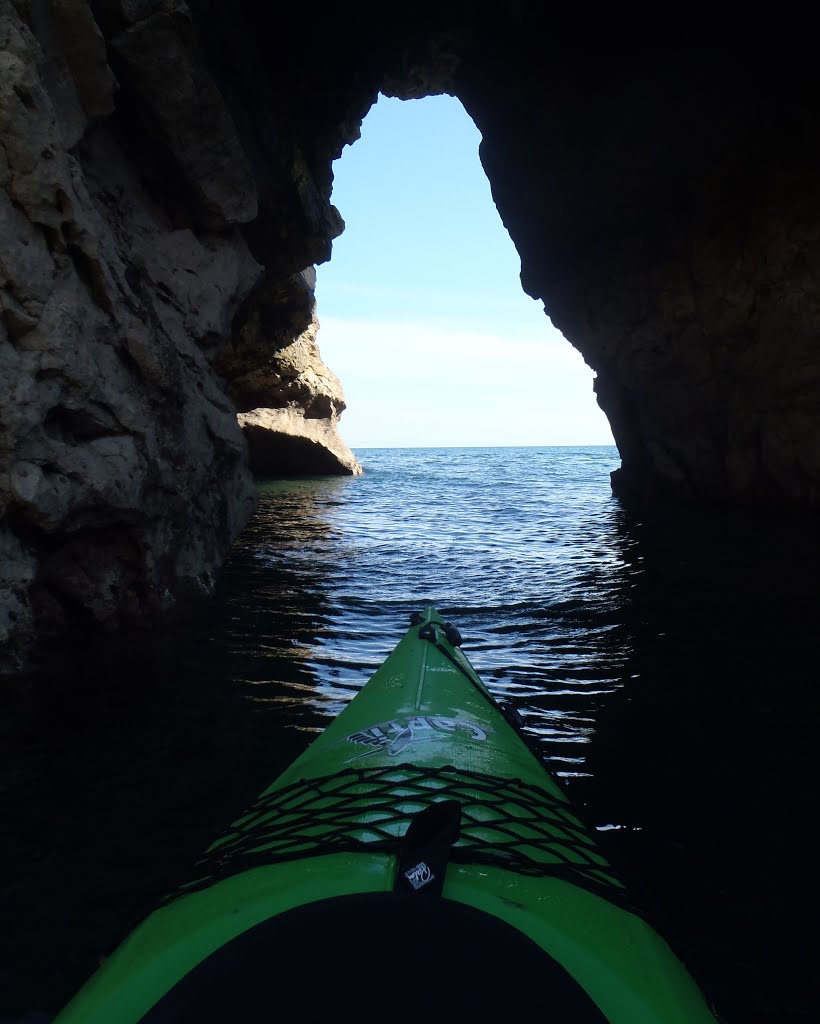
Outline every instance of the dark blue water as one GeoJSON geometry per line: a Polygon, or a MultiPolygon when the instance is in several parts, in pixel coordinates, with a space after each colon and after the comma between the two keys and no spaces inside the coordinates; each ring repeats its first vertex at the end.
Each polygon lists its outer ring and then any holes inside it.
{"type": "Polygon", "coordinates": [[[615,448],[604,448],[364,450],[362,478],[280,481],[262,485],[259,511],[226,567],[217,596],[195,622],[150,635],[77,643],[56,671],[8,686],[0,743],[7,840],[0,856],[0,1019],[53,1014],[134,921],[181,878],[212,836],[267,784],[352,697],[404,632],[410,611],[433,602],[462,629],[467,653],[494,692],[514,700],[550,768],[561,777],[620,872],[729,1024],[788,1024],[817,1019],[817,883],[811,821],[817,778],[817,636],[820,548],[815,520],[666,509],[638,516],[611,496],[608,474],[619,462],[615,448]]]}
{"type": "MultiPolygon", "coordinates": [[[[285,574],[312,593],[311,613],[321,610],[322,626],[299,653],[312,677],[311,705],[320,717],[335,716],[381,661],[407,625],[410,612],[432,602],[458,622],[471,657],[495,693],[517,698],[531,730],[544,741],[544,751],[557,770],[570,775],[583,767],[578,748],[592,728],[598,699],[618,686],[625,656],[622,640],[614,639],[617,575],[623,559],[611,542],[616,507],[607,486],[608,473],[619,464],[614,447],[579,449],[456,449],[366,450],[359,453],[367,470],[364,478],[271,483],[264,487],[262,509],[245,543],[251,547],[255,573],[285,574]]],[[[294,698],[304,702],[301,679],[295,683],[294,698]]]]}

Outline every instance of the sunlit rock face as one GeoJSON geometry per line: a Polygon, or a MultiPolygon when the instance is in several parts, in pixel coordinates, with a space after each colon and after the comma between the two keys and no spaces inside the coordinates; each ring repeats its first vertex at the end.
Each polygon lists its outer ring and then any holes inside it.
{"type": "Polygon", "coordinates": [[[254,489],[237,413],[272,408],[293,421],[333,422],[343,407],[341,392],[318,358],[311,267],[328,259],[343,222],[331,202],[332,162],[351,141],[379,90],[409,98],[449,91],[461,99],[483,133],[481,155],[500,214],[522,256],[522,283],[597,372],[597,398],[610,419],[624,462],[616,485],[625,492],[699,500],[817,507],[820,502],[820,288],[816,61],[793,51],[775,67],[772,46],[645,47],[610,38],[597,50],[587,34],[559,37],[549,10],[534,4],[481,5],[419,2],[399,16],[376,4],[308,6],[215,0],[0,0],[0,662],[19,666],[38,636],[144,622],[174,614],[209,588],[234,538],[253,511],[254,489]]]}
{"type": "Polygon", "coordinates": [[[314,292],[316,277],[313,268],[289,277],[283,286],[258,289],[246,309],[240,326],[237,320],[232,341],[223,348],[215,364],[227,383],[228,393],[239,414],[239,423],[247,440],[251,469],[257,477],[340,474],[360,475],[363,468],[339,435],[339,419],[346,406],[341,382],[322,361],[317,340],[319,328],[314,292]]]}
{"type": "Polygon", "coordinates": [[[248,442],[251,465],[257,475],[263,477],[302,475],[362,475],[362,466],[340,437],[335,419],[309,417],[298,405],[280,408],[259,408],[239,414],[239,421],[248,442]]]}

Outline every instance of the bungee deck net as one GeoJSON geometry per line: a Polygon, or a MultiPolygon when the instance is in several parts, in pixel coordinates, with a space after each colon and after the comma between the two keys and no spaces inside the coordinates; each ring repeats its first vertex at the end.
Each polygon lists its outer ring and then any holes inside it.
{"type": "Polygon", "coordinates": [[[264,865],[340,852],[395,853],[413,818],[437,801],[456,800],[461,806],[460,836],[451,850],[451,862],[490,864],[523,874],[560,877],[620,903],[624,889],[567,803],[543,789],[516,779],[493,776],[447,766],[431,768],[402,764],[384,767],[352,767],[332,775],[302,780],[261,795],[241,818],[219,837],[195,866],[196,877],[168,897],[173,899],[209,886],[226,877],[264,865]]]}

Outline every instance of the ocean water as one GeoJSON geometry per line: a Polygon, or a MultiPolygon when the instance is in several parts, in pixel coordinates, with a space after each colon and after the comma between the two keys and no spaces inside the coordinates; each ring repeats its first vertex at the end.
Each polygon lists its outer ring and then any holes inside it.
{"type": "Polygon", "coordinates": [[[612,447],[361,450],[365,476],[261,483],[259,509],[225,568],[216,597],[195,621],[149,635],[78,641],[57,671],[8,685],[0,735],[5,840],[0,864],[0,1021],[47,1021],[137,919],[182,877],[200,851],[351,699],[405,631],[410,613],[432,602],[462,630],[465,651],[493,692],[514,702],[549,768],[559,776],[636,898],[689,967],[727,1024],[789,1024],[816,1019],[819,993],[814,958],[818,886],[809,832],[817,778],[817,636],[820,541],[814,519],[667,508],[637,515],[611,495],[608,475],[620,462],[612,447]]]}

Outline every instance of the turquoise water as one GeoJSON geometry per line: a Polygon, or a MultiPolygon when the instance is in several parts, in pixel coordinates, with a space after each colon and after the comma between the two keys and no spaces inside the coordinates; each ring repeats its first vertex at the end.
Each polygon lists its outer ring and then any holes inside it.
{"type": "Polygon", "coordinates": [[[278,481],[260,485],[260,507],[225,569],[215,598],[196,621],[150,635],[79,641],[55,672],[8,686],[0,733],[0,777],[7,835],[0,863],[0,1020],[47,1020],[137,919],[185,874],[196,855],[345,705],[398,640],[412,611],[432,601],[461,628],[467,654],[495,693],[514,700],[549,767],[561,777],[618,869],[729,1024],[790,1024],[814,1018],[819,998],[811,944],[804,939],[817,891],[808,826],[816,779],[816,637],[820,544],[813,520],[668,509],[638,517],[611,495],[608,473],[620,463],[614,448],[362,450],[364,477],[278,481]]]}

